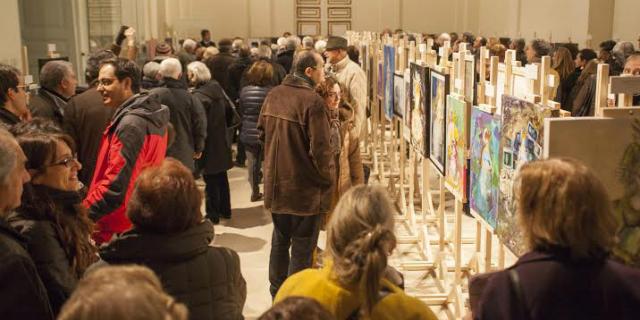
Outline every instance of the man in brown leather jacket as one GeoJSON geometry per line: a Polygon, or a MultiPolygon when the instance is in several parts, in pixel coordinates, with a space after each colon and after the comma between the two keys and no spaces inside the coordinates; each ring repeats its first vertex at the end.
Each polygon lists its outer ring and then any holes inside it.
{"type": "Polygon", "coordinates": [[[329,211],[333,177],[335,168],[330,145],[330,129],[324,101],[314,90],[315,85],[324,79],[323,58],[314,51],[300,53],[296,58],[293,68],[294,72],[286,77],[281,85],[271,90],[264,102],[258,124],[264,146],[264,207],[271,212],[274,226],[269,272],[271,295],[275,296],[280,286],[289,275],[311,266],[313,252],[317,244],[319,228],[323,215],[329,211]]]}

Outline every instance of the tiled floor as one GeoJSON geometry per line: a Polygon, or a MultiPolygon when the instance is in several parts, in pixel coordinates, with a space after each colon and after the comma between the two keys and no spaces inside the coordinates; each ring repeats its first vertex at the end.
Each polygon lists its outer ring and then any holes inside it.
{"type": "MultiPolygon", "coordinates": [[[[234,168],[229,171],[229,179],[233,212],[231,220],[224,220],[215,229],[216,237],[213,245],[225,246],[236,250],[240,256],[242,268],[242,273],[247,282],[248,295],[244,310],[244,314],[247,319],[255,319],[271,306],[268,277],[268,267],[272,225],[270,216],[264,213],[261,202],[249,202],[250,188],[246,178],[247,173],[246,169],[234,168]]],[[[406,291],[410,294],[416,294],[433,293],[435,289],[433,282],[425,277],[423,272],[403,272],[406,280],[406,291]]],[[[389,262],[396,267],[403,261],[417,259],[417,247],[413,245],[399,245],[394,255],[389,262]]],[[[463,237],[469,237],[475,234],[475,221],[465,216],[463,220],[463,237]]],[[[474,245],[466,244],[463,248],[463,262],[470,257],[474,249],[474,245]]],[[[323,247],[325,236],[323,231],[320,236],[319,245],[323,247]]],[[[405,231],[398,228],[397,234],[401,235],[405,231]]],[[[436,247],[432,246],[433,251],[437,251],[436,247]]],[[[440,313],[440,317],[444,318],[444,314],[440,313]]]]}

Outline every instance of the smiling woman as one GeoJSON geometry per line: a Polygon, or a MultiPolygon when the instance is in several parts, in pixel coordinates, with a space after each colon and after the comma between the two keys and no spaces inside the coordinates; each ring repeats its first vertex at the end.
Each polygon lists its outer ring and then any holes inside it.
{"type": "Polygon", "coordinates": [[[29,252],[33,258],[40,276],[45,286],[53,310],[56,314],[74,289],[79,278],[90,264],[96,260],[95,248],[89,239],[93,226],[87,215],[86,210],[81,204],[81,198],[77,190],[81,187],[77,174],[82,165],[74,157],[74,143],[70,137],[60,134],[28,133],[16,138],[27,158],[26,168],[31,176],[31,182],[25,185],[21,207],[8,219],[12,226],[27,238],[29,252]]]}

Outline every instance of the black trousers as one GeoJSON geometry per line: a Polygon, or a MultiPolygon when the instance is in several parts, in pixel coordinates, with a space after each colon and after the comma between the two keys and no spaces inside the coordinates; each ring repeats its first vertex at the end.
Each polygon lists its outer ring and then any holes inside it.
{"type": "Polygon", "coordinates": [[[260,147],[252,147],[246,146],[247,157],[248,161],[248,180],[251,186],[253,195],[260,193],[259,189],[259,185],[262,177],[261,168],[262,170],[262,151],[260,147]]]}
{"type": "Polygon", "coordinates": [[[273,298],[287,277],[312,266],[314,251],[317,245],[320,227],[323,215],[319,214],[310,216],[299,216],[288,214],[282,214],[272,213],[274,229],[272,239],[269,267],[270,292],[273,298]],[[288,252],[291,248],[291,254],[288,252]]]}
{"type": "Polygon", "coordinates": [[[203,180],[205,181],[206,205],[206,217],[215,222],[219,221],[220,217],[227,218],[231,218],[230,190],[228,180],[227,171],[222,172],[217,174],[203,175],[203,180]]]}

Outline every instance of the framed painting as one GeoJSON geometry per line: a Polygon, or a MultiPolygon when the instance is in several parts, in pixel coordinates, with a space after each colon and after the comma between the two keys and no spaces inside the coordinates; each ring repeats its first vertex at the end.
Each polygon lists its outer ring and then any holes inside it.
{"type": "Polygon", "coordinates": [[[519,256],[526,251],[522,240],[522,235],[516,220],[513,184],[519,169],[523,164],[542,158],[544,135],[544,119],[553,117],[553,110],[509,95],[503,95],[502,100],[501,142],[502,150],[502,161],[500,169],[500,187],[498,217],[496,231],[501,241],[515,254],[519,256]]]}
{"type": "Polygon", "coordinates": [[[464,64],[464,68],[465,72],[464,79],[465,83],[464,88],[464,93],[465,101],[471,104],[475,104],[476,84],[475,61],[473,56],[465,56],[464,64]]]}
{"type": "Polygon", "coordinates": [[[442,176],[445,174],[446,157],[446,124],[445,120],[446,108],[446,98],[449,93],[449,75],[444,74],[432,69],[430,71],[430,78],[429,113],[429,157],[442,176]]]}
{"type": "Polygon", "coordinates": [[[500,116],[495,114],[488,113],[474,106],[471,112],[470,135],[470,194],[469,199],[470,209],[477,214],[495,231],[497,221],[499,185],[501,122],[500,116]]]}
{"type": "Polygon", "coordinates": [[[394,110],[394,104],[393,100],[394,96],[394,86],[395,56],[395,48],[390,45],[385,45],[384,50],[384,63],[383,67],[384,69],[383,73],[384,77],[384,108],[386,117],[390,120],[393,118],[394,110]]]}
{"type": "MultiPolygon", "coordinates": [[[[620,110],[620,116],[616,115],[604,118],[585,117],[575,118],[558,118],[545,120],[544,157],[571,157],[579,160],[591,169],[603,184],[612,202],[612,207],[616,220],[620,223],[617,236],[619,240],[613,250],[613,255],[617,260],[634,267],[640,267],[640,206],[637,201],[640,190],[640,184],[637,179],[640,175],[640,108],[611,108],[611,110],[618,109],[637,109],[631,113],[620,110]]],[[[610,115],[605,108],[605,116],[610,115]]]]}
{"type": "Polygon", "coordinates": [[[409,125],[411,129],[410,138],[410,142],[415,151],[424,157],[428,156],[428,136],[427,129],[428,113],[427,115],[428,108],[426,108],[425,103],[428,94],[427,73],[427,68],[421,65],[415,63],[411,63],[410,68],[410,103],[408,112],[405,118],[409,118],[409,125]]]}
{"type": "Polygon", "coordinates": [[[447,103],[445,120],[446,124],[446,157],[445,180],[450,191],[459,199],[466,200],[467,168],[466,154],[469,129],[468,126],[469,104],[465,101],[463,96],[453,95],[447,95],[447,103]]]}
{"type": "Polygon", "coordinates": [[[404,115],[403,122],[403,138],[410,143],[411,141],[411,104],[412,106],[411,97],[411,72],[409,67],[404,70],[404,75],[403,79],[404,85],[404,104],[402,107],[404,108],[403,115],[404,115]]]}
{"type": "Polygon", "coordinates": [[[378,62],[377,70],[377,74],[376,78],[377,82],[377,94],[379,99],[382,100],[384,99],[384,74],[383,63],[380,59],[378,62]]]}
{"type": "Polygon", "coordinates": [[[405,91],[403,75],[396,73],[394,75],[394,82],[393,80],[394,87],[393,110],[395,115],[402,119],[404,115],[404,111],[405,91]]]}

